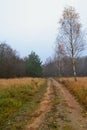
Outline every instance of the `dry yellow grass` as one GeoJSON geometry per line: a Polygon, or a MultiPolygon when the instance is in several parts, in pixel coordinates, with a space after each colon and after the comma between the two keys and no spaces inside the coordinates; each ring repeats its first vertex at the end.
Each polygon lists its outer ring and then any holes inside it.
{"type": "Polygon", "coordinates": [[[78,77],[80,78],[76,78],[78,79],[76,83],[76,80],[75,82],[73,78],[61,78],[57,80],[59,81],[65,85],[77,98],[81,104],[82,103],[87,109],[87,77],[78,77]]]}
{"type": "Polygon", "coordinates": [[[13,79],[0,79],[0,90],[11,87],[19,87],[27,85],[39,86],[37,85],[43,84],[44,80],[45,79],[39,78],[15,78],[13,79]]]}

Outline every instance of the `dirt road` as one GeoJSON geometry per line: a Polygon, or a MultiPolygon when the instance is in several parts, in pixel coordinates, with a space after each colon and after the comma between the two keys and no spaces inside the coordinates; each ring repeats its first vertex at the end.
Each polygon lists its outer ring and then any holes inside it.
{"type": "Polygon", "coordinates": [[[73,96],[70,93],[66,88],[53,79],[48,79],[47,84],[47,90],[43,98],[43,100],[40,104],[40,105],[39,109],[34,112],[32,120],[30,124],[27,124],[26,129],[27,130],[87,130],[87,115],[85,114],[83,109],[73,96]]]}

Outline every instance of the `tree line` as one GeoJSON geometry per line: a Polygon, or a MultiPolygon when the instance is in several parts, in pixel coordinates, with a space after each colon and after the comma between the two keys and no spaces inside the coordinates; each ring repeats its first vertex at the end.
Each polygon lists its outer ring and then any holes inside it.
{"type": "MultiPolygon", "coordinates": [[[[32,51],[29,55],[24,58],[20,58],[16,50],[13,50],[10,46],[5,43],[1,43],[0,46],[0,78],[7,78],[24,77],[66,77],[73,76],[72,61],[71,57],[66,56],[62,50],[61,48],[60,50],[61,58],[59,58],[59,55],[57,55],[53,58],[48,58],[44,64],[42,64],[41,60],[38,55],[34,52],[32,51]]],[[[87,76],[87,56],[83,56],[85,57],[78,57],[73,60],[75,60],[76,70],[77,76],[87,76]]]]}
{"type": "MultiPolygon", "coordinates": [[[[43,67],[44,69],[43,68],[44,72],[44,77],[73,77],[72,61],[73,60],[69,57],[64,57],[60,60],[59,60],[55,58],[51,58],[47,59],[47,60],[43,67]],[[61,66],[59,67],[60,62],[61,62],[61,66]]],[[[80,57],[75,59],[76,70],[77,76],[81,76],[79,77],[83,76],[87,76],[87,56],[83,56],[85,57],[80,57]]]]}
{"type": "Polygon", "coordinates": [[[41,63],[42,63],[39,57],[36,53],[32,51],[31,54],[30,53],[27,57],[23,58],[20,58],[16,50],[13,50],[9,45],[5,43],[1,43],[0,46],[0,78],[7,78],[22,77],[41,77],[42,75],[42,68],[41,63]]]}

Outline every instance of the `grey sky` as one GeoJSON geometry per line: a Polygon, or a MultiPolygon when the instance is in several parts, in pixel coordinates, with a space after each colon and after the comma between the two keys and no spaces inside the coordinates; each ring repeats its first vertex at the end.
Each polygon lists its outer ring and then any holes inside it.
{"type": "Polygon", "coordinates": [[[86,28],[87,26],[87,13],[86,15],[87,9],[87,4],[86,0],[0,0],[0,41],[6,41],[12,48],[17,50],[19,53],[21,57],[27,56],[32,50],[36,52],[40,57],[43,60],[41,61],[45,61],[46,58],[50,56],[54,53],[54,49],[57,33],[58,24],[57,24],[62,14],[63,8],[71,5],[71,6],[75,7],[76,11],[80,14],[80,20],[84,28],[86,28]]]}

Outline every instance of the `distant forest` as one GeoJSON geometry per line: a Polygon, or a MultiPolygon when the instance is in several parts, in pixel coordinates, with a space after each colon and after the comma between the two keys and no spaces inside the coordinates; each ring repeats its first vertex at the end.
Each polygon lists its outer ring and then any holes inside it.
{"type": "Polygon", "coordinates": [[[20,57],[17,52],[17,51],[12,49],[10,46],[5,43],[1,43],[0,46],[0,78],[6,78],[21,77],[41,77],[43,74],[43,72],[40,59],[39,56],[32,51],[30,55],[29,55],[24,58],[20,58],[20,57]]]}
{"type": "MultiPolygon", "coordinates": [[[[44,76],[49,77],[68,77],[73,76],[72,61],[73,60],[69,57],[63,57],[61,60],[57,59],[54,58],[54,59],[49,58],[46,63],[45,63],[43,68],[44,74],[44,76]]],[[[85,57],[79,57],[75,59],[75,63],[76,67],[77,76],[87,76],[87,56],[83,56],[85,57]]]]}
{"type": "MultiPolygon", "coordinates": [[[[30,54],[24,58],[20,58],[20,57],[15,49],[14,51],[10,46],[5,43],[1,43],[0,46],[0,78],[7,78],[24,77],[58,77],[73,76],[72,62],[71,58],[66,56],[61,59],[61,60],[57,58],[58,57],[52,59],[50,58],[44,63],[46,64],[42,64],[41,60],[38,55],[34,52],[32,50],[31,54],[30,54]]],[[[75,59],[77,76],[87,76],[87,56],[78,58],[75,59]]]]}

